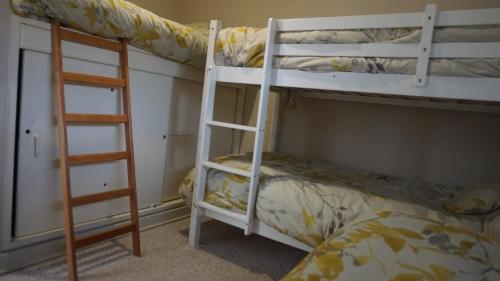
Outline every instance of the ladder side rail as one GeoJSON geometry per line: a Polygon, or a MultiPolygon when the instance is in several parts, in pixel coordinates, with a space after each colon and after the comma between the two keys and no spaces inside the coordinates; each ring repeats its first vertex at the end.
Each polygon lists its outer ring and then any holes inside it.
{"type": "MultiPolygon", "coordinates": [[[[130,190],[129,203],[130,201],[130,211],[131,221],[133,225],[132,237],[133,245],[133,254],[138,257],[141,257],[140,234],[137,197],[136,185],[135,164],[133,144],[133,139],[132,122],[128,122],[124,124],[125,130],[125,134],[126,150],[128,154],[127,164],[128,182],[128,187],[130,190]]],[[[123,113],[128,116],[128,120],[132,121],[131,100],[129,82],[128,53],[127,39],[122,38],[119,40],[122,45],[122,49],[119,54],[120,60],[120,65],[121,79],[124,79],[125,83],[124,87],[122,89],[123,113]]]]}
{"type": "Polygon", "coordinates": [[[245,230],[245,234],[249,235],[253,233],[253,225],[255,221],[255,209],[258,185],[259,185],[260,172],[266,124],[270,85],[272,76],[272,71],[274,54],[275,40],[277,26],[275,18],[270,18],[268,22],[268,26],[264,58],[264,62],[262,70],[262,82],[259,95],[257,123],[256,125],[257,131],[255,135],[252,165],[252,176],[250,180],[249,193],[248,197],[246,215],[248,224],[245,230]]]}
{"type": "Polygon", "coordinates": [[[55,18],[52,22],[51,35],[52,51],[53,83],[56,107],[58,133],[59,155],[60,180],[64,213],[65,231],[66,253],[69,272],[68,276],[71,281],[78,281],[76,256],[75,253],[75,241],[72,203],[72,198],[70,186],[70,177],[68,153],[68,141],[66,129],[67,124],[64,119],[66,113],[65,106],[64,85],[63,70],[61,33],[60,22],[55,18]]]}
{"type": "Polygon", "coordinates": [[[417,62],[413,84],[414,86],[419,87],[423,87],[427,85],[428,75],[428,71],[431,54],[432,43],[434,31],[435,22],[437,21],[437,8],[436,4],[428,4],[425,8],[424,15],[422,19],[422,30],[420,42],[419,47],[417,53],[417,62]]]}
{"type": "Polygon", "coordinates": [[[210,31],[208,45],[205,76],[203,89],[202,108],[200,117],[196,163],[196,176],[192,198],[191,215],[189,238],[189,244],[193,247],[198,247],[200,234],[201,222],[201,207],[197,204],[203,201],[205,192],[206,184],[207,168],[201,164],[209,160],[209,154],[211,135],[211,129],[207,122],[212,120],[214,107],[217,72],[214,61],[216,40],[221,26],[220,22],[213,19],[210,23],[210,31]]]}

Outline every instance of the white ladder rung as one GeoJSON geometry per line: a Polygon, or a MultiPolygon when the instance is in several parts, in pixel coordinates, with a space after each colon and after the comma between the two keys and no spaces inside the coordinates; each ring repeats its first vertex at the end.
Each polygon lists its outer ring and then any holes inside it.
{"type": "Polygon", "coordinates": [[[208,161],[202,163],[203,166],[230,173],[250,178],[252,177],[252,173],[251,172],[236,168],[230,167],[212,162],[208,161]]]}
{"type": "Polygon", "coordinates": [[[234,67],[227,66],[216,66],[217,76],[216,80],[219,82],[256,85],[261,85],[264,74],[263,69],[261,68],[234,67]]]}
{"type": "Polygon", "coordinates": [[[226,209],[218,207],[207,202],[203,201],[198,203],[198,206],[204,209],[209,210],[213,212],[218,213],[241,222],[241,223],[245,223],[247,220],[247,216],[246,218],[245,214],[240,213],[226,209]]]}
{"type": "Polygon", "coordinates": [[[223,122],[215,121],[207,121],[206,123],[207,125],[220,127],[234,129],[245,131],[254,132],[258,131],[256,127],[247,126],[236,124],[223,122]]]}

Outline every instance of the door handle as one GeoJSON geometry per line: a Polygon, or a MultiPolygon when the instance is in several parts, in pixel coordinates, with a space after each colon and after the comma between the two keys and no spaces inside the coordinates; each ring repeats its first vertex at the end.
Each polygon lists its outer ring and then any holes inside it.
{"type": "Polygon", "coordinates": [[[39,145],[40,143],[39,136],[38,134],[34,134],[33,137],[33,146],[34,144],[33,150],[33,154],[34,158],[38,158],[39,156],[39,145]]]}

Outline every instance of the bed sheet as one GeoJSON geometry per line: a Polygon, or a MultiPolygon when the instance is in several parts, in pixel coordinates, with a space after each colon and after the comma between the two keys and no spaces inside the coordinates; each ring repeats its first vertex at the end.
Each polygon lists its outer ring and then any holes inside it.
{"type": "Polygon", "coordinates": [[[500,280],[500,237],[487,236],[474,231],[463,225],[448,225],[432,219],[387,211],[382,211],[377,213],[370,214],[361,219],[346,226],[340,231],[334,234],[301,261],[282,281],[321,280],[391,280],[395,281],[416,280],[434,280],[438,281],[459,280],[482,280],[487,281],[500,280]]]}
{"type": "MultiPolygon", "coordinates": [[[[264,152],[262,161],[261,174],[256,205],[256,215],[260,221],[313,247],[323,242],[326,238],[363,214],[379,210],[388,210],[431,218],[451,224],[464,223],[477,230],[481,229],[481,223],[473,216],[458,218],[448,213],[443,206],[452,199],[454,195],[462,190],[462,186],[452,186],[410,181],[374,173],[344,168],[316,161],[302,160],[294,157],[264,152]]],[[[249,186],[248,178],[212,169],[208,169],[206,201],[223,208],[243,213],[246,209],[249,186]]],[[[249,171],[251,167],[252,154],[224,156],[213,161],[224,165],[249,171]]],[[[186,177],[180,187],[179,193],[190,206],[195,174],[193,169],[186,177]]]]}
{"type": "Polygon", "coordinates": [[[64,26],[76,29],[84,32],[111,39],[128,38],[133,46],[148,51],[165,58],[184,63],[200,64],[206,54],[207,44],[207,36],[193,28],[167,19],[162,18],[151,12],[126,1],[120,0],[68,0],[60,1],[40,0],[36,1],[28,0],[11,0],[11,8],[17,15],[47,21],[52,18],[58,18],[64,26]]]}

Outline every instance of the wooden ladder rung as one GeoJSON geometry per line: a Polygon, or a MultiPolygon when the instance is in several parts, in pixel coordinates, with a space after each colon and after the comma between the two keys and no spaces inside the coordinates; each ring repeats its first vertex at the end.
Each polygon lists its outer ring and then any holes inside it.
{"type": "Polygon", "coordinates": [[[68,113],[70,114],[65,114],[64,118],[66,122],[77,123],[128,123],[128,116],[126,115],[116,115],[94,114],[80,114],[68,113]]]}
{"type": "Polygon", "coordinates": [[[77,165],[97,163],[128,159],[130,158],[130,156],[128,152],[112,152],[110,153],[104,153],[86,154],[72,155],[68,156],[69,164],[72,165],[77,165]]]}
{"type": "Polygon", "coordinates": [[[127,84],[125,79],[119,78],[114,78],[102,76],[91,75],[78,73],[68,72],[63,72],[63,78],[66,83],[91,86],[98,87],[107,87],[118,88],[125,87],[127,84]]]}
{"type": "Polygon", "coordinates": [[[136,225],[133,223],[118,227],[117,227],[111,230],[102,232],[75,240],[75,246],[77,249],[80,248],[105,240],[121,235],[131,232],[135,229],[136,225]]]}
{"type": "Polygon", "coordinates": [[[122,44],[118,42],[109,40],[102,38],[94,36],[76,32],[70,31],[65,29],[61,29],[60,33],[61,37],[61,40],[74,42],[80,44],[87,45],[98,48],[105,49],[117,52],[119,52],[123,50],[122,44]]]}
{"type": "Polygon", "coordinates": [[[132,195],[131,194],[131,189],[127,188],[123,188],[125,189],[120,189],[104,192],[86,195],[72,198],[72,205],[73,207],[90,204],[96,203],[104,201],[116,199],[128,196],[132,195]]]}

